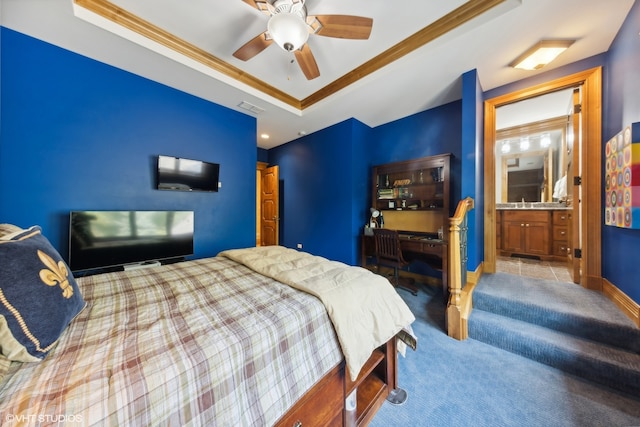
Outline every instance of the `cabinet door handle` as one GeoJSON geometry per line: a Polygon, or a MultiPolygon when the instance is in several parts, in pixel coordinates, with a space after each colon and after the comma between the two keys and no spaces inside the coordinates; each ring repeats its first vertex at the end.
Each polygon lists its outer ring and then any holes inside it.
{"type": "Polygon", "coordinates": [[[524,227],[524,225],[525,224],[521,223],[521,227],[524,227]]]}
{"type": "Polygon", "coordinates": [[[296,421],[293,425],[293,427],[302,427],[302,422],[298,420],[299,421],[296,421]]]}
{"type": "Polygon", "coordinates": [[[531,226],[527,223],[526,226],[527,227],[531,226]]]}
{"type": "Polygon", "coordinates": [[[561,234],[563,236],[567,233],[565,231],[561,231],[560,235],[561,234]]]}

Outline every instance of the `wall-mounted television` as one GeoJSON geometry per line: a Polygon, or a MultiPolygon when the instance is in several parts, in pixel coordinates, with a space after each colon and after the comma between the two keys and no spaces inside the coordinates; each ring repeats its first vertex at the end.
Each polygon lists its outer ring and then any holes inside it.
{"type": "Polygon", "coordinates": [[[156,188],[160,190],[194,191],[217,192],[219,187],[219,175],[220,165],[216,163],[159,155],[157,161],[156,188]]]}
{"type": "Polygon", "coordinates": [[[140,263],[186,257],[193,254],[194,211],[71,211],[70,216],[69,253],[69,266],[72,271],[79,271],[97,269],[140,263]]]}

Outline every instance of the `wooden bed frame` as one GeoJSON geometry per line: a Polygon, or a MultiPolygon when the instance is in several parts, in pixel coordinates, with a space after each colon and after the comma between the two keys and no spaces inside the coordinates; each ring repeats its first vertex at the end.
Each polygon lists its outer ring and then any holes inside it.
{"type": "Polygon", "coordinates": [[[344,361],[335,367],[312,388],[276,423],[276,427],[333,426],[367,426],[391,391],[397,389],[397,346],[395,337],[374,351],[355,381],[350,381],[344,361]],[[347,411],[345,405],[345,399],[357,388],[357,403],[355,411],[347,411]]]}

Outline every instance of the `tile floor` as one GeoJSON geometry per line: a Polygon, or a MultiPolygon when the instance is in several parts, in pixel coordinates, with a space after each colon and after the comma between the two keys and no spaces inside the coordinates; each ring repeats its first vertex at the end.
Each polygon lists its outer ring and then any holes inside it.
{"type": "Polygon", "coordinates": [[[542,261],[534,259],[515,257],[508,257],[498,256],[496,260],[496,271],[518,275],[543,279],[561,282],[571,282],[571,278],[566,263],[555,262],[551,261],[542,261]]]}

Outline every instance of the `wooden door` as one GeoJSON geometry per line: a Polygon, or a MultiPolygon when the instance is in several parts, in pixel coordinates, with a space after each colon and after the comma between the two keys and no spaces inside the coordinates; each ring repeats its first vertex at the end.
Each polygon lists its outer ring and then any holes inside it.
{"type": "Polygon", "coordinates": [[[260,196],[261,206],[260,208],[261,216],[260,226],[261,246],[278,245],[279,227],[279,183],[278,166],[272,166],[261,170],[261,198],[260,196]]]}
{"type": "Polygon", "coordinates": [[[573,93],[573,107],[569,117],[567,132],[567,136],[568,140],[574,142],[568,146],[567,165],[567,200],[568,206],[572,208],[569,212],[567,265],[572,281],[577,284],[581,283],[581,258],[576,256],[576,250],[580,250],[582,246],[581,239],[581,186],[574,182],[574,177],[581,177],[580,153],[582,140],[581,130],[581,111],[580,88],[576,88],[573,93]]]}

